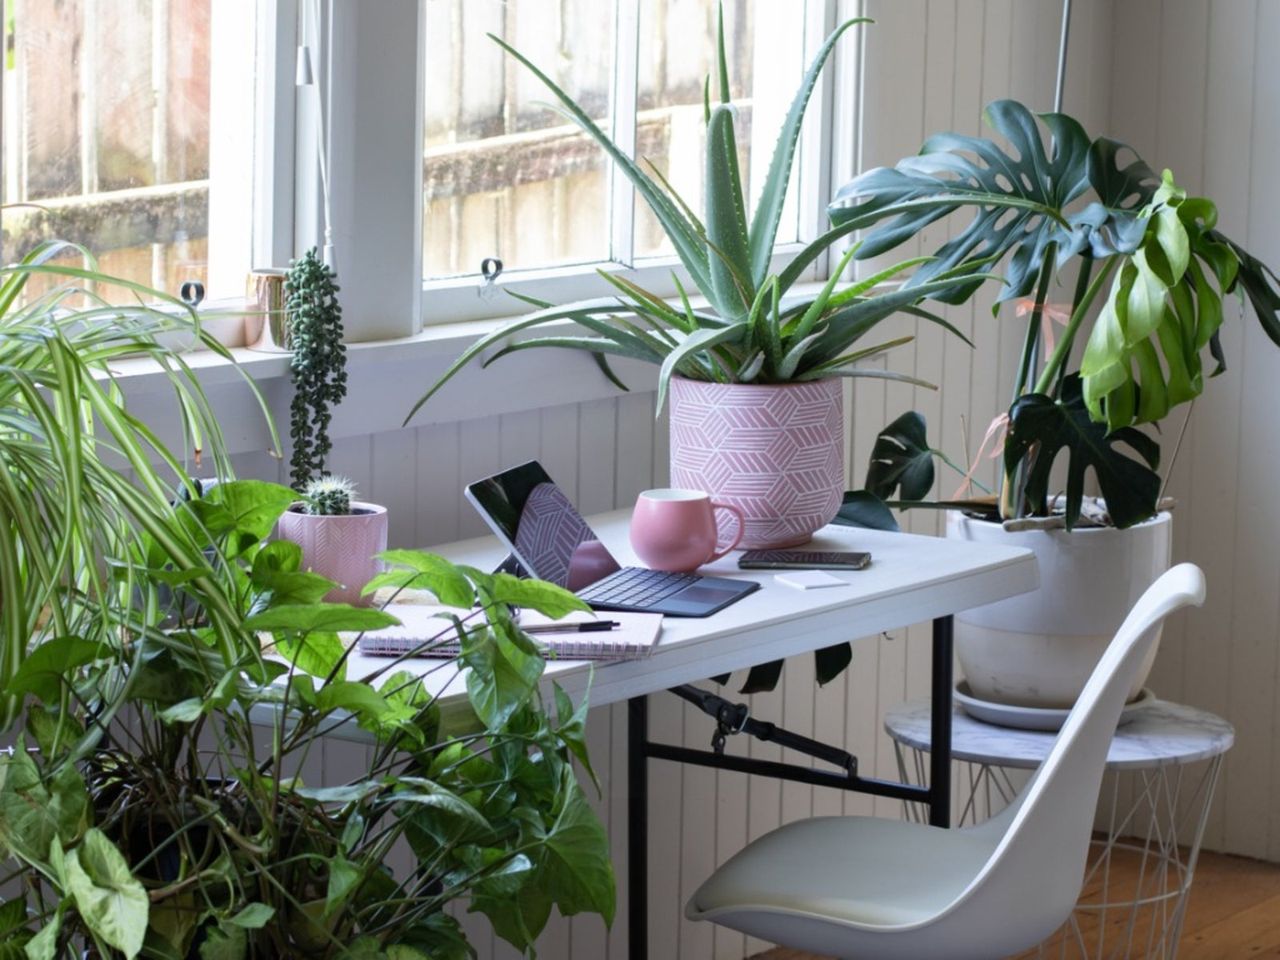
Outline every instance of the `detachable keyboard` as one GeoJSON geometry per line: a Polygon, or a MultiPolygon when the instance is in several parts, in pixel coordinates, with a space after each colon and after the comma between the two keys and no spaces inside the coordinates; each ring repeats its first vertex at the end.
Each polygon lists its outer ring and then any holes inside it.
{"type": "Polygon", "coordinates": [[[578,596],[587,603],[593,605],[620,607],[642,610],[651,607],[703,578],[695,574],[666,572],[637,567],[625,567],[579,591],[578,596]]]}

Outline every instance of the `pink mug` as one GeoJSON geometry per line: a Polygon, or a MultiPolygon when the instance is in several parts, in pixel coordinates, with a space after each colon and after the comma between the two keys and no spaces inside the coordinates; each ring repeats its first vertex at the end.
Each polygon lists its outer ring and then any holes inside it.
{"type": "Polygon", "coordinates": [[[742,538],[745,528],[743,513],[733,506],[712,501],[706,492],[686,489],[655,489],[641,492],[634,508],[630,529],[631,544],[640,560],[652,569],[674,572],[690,572],[702,565],[721,558],[734,548],[742,538]],[[731,542],[725,549],[717,551],[719,532],[714,513],[716,509],[726,510],[737,518],[737,531],[731,542]]]}

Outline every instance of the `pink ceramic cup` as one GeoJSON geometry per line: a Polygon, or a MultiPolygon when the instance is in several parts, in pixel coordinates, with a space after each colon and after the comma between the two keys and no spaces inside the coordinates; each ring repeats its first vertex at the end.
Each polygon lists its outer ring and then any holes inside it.
{"type": "Polygon", "coordinates": [[[721,558],[736,546],[742,537],[745,526],[743,514],[737,507],[712,501],[707,493],[699,490],[679,489],[654,489],[640,493],[634,509],[630,529],[630,542],[638,557],[650,568],[672,572],[690,572],[702,565],[721,558]],[[736,533],[726,549],[717,551],[719,533],[714,511],[718,509],[729,511],[736,519],[736,533]]]}

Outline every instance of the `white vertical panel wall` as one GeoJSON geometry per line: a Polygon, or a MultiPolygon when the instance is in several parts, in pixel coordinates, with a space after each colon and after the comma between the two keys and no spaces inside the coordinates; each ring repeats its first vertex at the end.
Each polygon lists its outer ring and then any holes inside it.
{"type": "MultiPolygon", "coordinates": [[[[1280,578],[1275,561],[1280,531],[1280,506],[1273,495],[1280,462],[1280,431],[1274,417],[1280,402],[1280,351],[1266,338],[1251,311],[1239,311],[1232,302],[1221,334],[1229,370],[1208,384],[1196,403],[1168,487],[1179,502],[1174,521],[1174,558],[1192,560],[1205,568],[1208,584],[1207,604],[1168,625],[1151,684],[1159,694],[1217,712],[1233,722],[1237,730],[1205,841],[1212,848],[1274,860],[1280,859],[1280,766],[1275,737],[1280,718],[1277,673],[1280,668],[1280,578]]],[[[1280,262],[1280,187],[1274,178],[1280,141],[1280,63],[1272,49],[1280,31],[1280,6],[1267,0],[1132,0],[1116,7],[1110,133],[1133,144],[1155,168],[1168,167],[1183,187],[1218,203],[1220,229],[1273,267],[1280,262]]],[[[1165,434],[1171,452],[1180,417],[1165,434]]]]}
{"type": "MultiPolygon", "coordinates": [[[[1280,355],[1250,317],[1230,315],[1223,336],[1230,370],[1199,399],[1168,489],[1182,501],[1176,516],[1175,552],[1204,566],[1210,582],[1207,606],[1170,624],[1152,684],[1161,695],[1214,710],[1233,720],[1239,730],[1207,841],[1213,847],[1280,860],[1280,764],[1272,739],[1280,719],[1277,672],[1280,662],[1280,586],[1273,545],[1280,539],[1280,506],[1272,495],[1280,447],[1274,412],[1280,404],[1280,355]]],[[[1133,143],[1153,165],[1172,167],[1182,185],[1218,200],[1223,230],[1272,263],[1280,262],[1280,189],[1269,175],[1280,152],[1280,64],[1264,41],[1280,35],[1280,4],[1224,0],[1076,0],[1064,107],[1090,130],[1133,143]]],[[[653,417],[652,394],[641,393],[508,413],[364,435],[348,429],[334,452],[334,468],[353,474],[370,497],[391,507],[396,543],[427,545],[483,532],[459,492],[464,481],[536,455],[586,512],[630,504],[638,490],[666,479],[666,431],[653,417]]],[[[980,133],[982,104],[1009,95],[1039,110],[1052,106],[1060,0],[868,0],[864,106],[861,152],[864,169],[912,154],[934,130],[980,133]]],[[[752,838],[796,818],[843,812],[897,815],[896,804],[696,768],[655,768],[651,782],[650,937],[652,958],[739,958],[765,948],[763,943],[681,919],[681,905],[704,876],[752,838]]],[[[914,319],[886,324],[883,335],[916,334],[916,342],[892,352],[886,366],[938,383],[938,392],[867,380],[851,388],[850,478],[861,478],[876,431],[907,408],[925,412],[932,440],[959,461],[975,449],[990,419],[1007,405],[1022,332],[1014,317],[991,315],[992,289],[948,317],[975,342],[976,350],[914,319]]],[[[825,689],[816,688],[808,660],[789,662],[777,692],[752,697],[752,713],[848,746],[875,775],[894,774],[893,756],[878,719],[896,701],[927,692],[929,635],[924,627],[857,641],[852,669],[825,689]]],[[[620,706],[593,713],[589,736],[605,791],[597,804],[615,846],[621,908],[625,903],[625,714],[620,706]]],[[[595,918],[553,923],[541,944],[541,956],[579,960],[625,957],[626,917],[622,908],[610,934],[595,918]]],[[[711,731],[701,715],[673,701],[652,712],[653,736],[704,747],[711,731]]],[[[356,376],[349,408],[378,403],[386,384],[356,376]]],[[[467,923],[483,956],[513,957],[481,924],[467,923]]],[[[333,744],[323,758],[330,778],[360,758],[333,744]]],[[[238,465],[246,475],[277,475],[265,454],[243,454],[238,465]]],[[[775,745],[733,741],[728,749],[774,759],[787,754],[775,745]]],[[[951,227],[945,221],[930,228],[920,247],[934,248],[951,227]]],[[[935,532],[938,516],[909,516],[911,530],[935,532]]],[[[941,475],[935,493],[950,494],[959,478],[941,475]]],[[[502,388],[500,365],[484,376],[502,388]]],[[[1167,456],[1179,422],[1165,436],[1167,456]]],[[[989,461],[978,476],[994,479],[989,461]]]]}

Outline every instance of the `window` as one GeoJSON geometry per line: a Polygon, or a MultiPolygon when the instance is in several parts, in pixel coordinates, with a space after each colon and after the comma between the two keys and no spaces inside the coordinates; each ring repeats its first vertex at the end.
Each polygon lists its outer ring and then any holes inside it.
{"type": "MultiPolygon", "coordinates": [[[[250,259],[255,13],[253,0],[10,0],[5,5],[1,193],[6,204],[0,240],[5,261],[17,260],[41,240],[53,238],[76,241],[95,254],[100,270],[175,294],[188,279],[202,282],[210,298],[242,296],[250,259]]],[[[133,297],[126,289],[99,290],[105,297],[133,297]]]]}
{"type": "MultiPolygon", "coordinates": [[[[422,317],[447,322],[522,310],[511,297],[477,298],[479,263],[496,256],[505,263],[504,282],[559,300],[597,292],[597,266],[629,270],[654,290],[667,293],[672,256],[651,216],[594,143],[543,105],[548,91],[484,35],[501,35],[544,67],[626,148],[664,172],[696,210],[702,204],[702,79],[713,67],[715,0],[118,0],[5,0],[3,94],[0,255],[12,261],[46,236],[76,240],[97,255],[101,269],[174,293],[185,280],[201,280],[210,299],[241,297],[249,268],[284,267],[292,256],[331,240],[350,340],[376,340],[416,333],[422,317]],[[314,83],[296,86],[298,45],[307,49],[314,83]]],[[[802,70],[834,22],[837,0],[724,0],[743,168],[753,195],[802,70]]],[[[781,244],[817,234],[830,144],[821,139],[822,89],[814,96],[781,244]]]]}
{"type": "MultiPolygon", "coordinates": [[[[655,218],[622,177],[615,177],[604,151],[545,103],[552,97],[540,82],[485,35],[493,32],[529,57],[567,91],[622,146],[634,142],[632,154],[655,165],[696,212],[702,210],[704,126],[703,79],[715,70],[716,4],[710,0],[634,0],[614,4],[593,0],[522,0],[518,3],[477,3],[472,0],[425,0],[423,271],[428,317],[456,320],[468,301],[451,293],[473,294],[482,259],[499,257],[509,281],[536,280],[541,295],[587,295],[580,278],[602,263],[635,268],[663,267],[653,286],[665,289],[672,252],[655,218]]],[[[724,4],[727,47],[743,173],[752,197],[757,193],[781,124],[809,57],[825,35],[827,3],[788,4],[770,0],[726,0],[724,4]]],[[[800,240],[799,193],[818,205],[819,152],[806,140],[794,177],[780,244],[800,240]]],[[[519,308],[498,300],[487,305],[490,313],[519,308]]]]}

